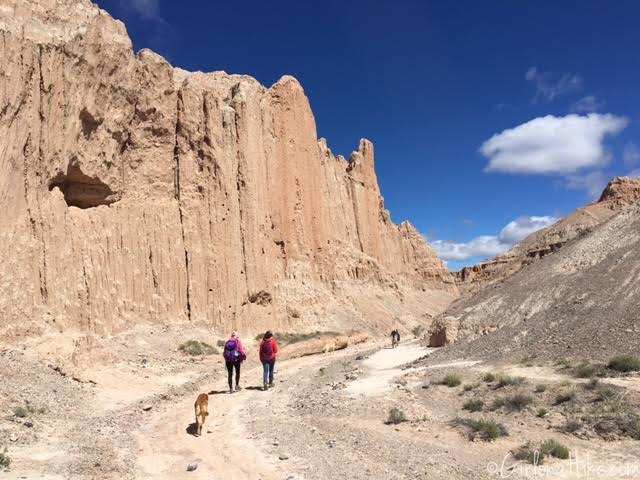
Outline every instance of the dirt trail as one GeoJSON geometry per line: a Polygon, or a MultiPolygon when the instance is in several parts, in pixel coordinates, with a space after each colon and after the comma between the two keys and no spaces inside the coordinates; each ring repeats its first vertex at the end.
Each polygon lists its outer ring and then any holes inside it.
{"type": "Polygon", "coordinates": [[[356,395],[360,394],[365,396],[382,395],[389,389],[393,378],[403,373],[407,373],[416,369],[407,369],[403,371],[400,367],[430,354],[434,349],[425,348],[420,342],[415,341],[399,345],[396,349],[388,347],[378,351],[372,355],[361,364],[365,371],[365,375],[350,383],[346,389],[346,393],[356,395]]]}

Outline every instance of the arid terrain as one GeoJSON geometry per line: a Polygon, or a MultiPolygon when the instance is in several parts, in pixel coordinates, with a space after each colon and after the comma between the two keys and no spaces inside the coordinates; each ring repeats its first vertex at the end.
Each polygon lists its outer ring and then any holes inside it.
{"type": "Polygon", "coordinates": [[[599,199],[538,232],[492,260],[452,273],[408,220],[396,225],[385,207],[374,167],[374,145],[364,138],[348,159],[332,154],[327,141],[318,138],[312,109],[299,81],[286,75],[268,88],[249,76],[182,71],[148,49],[135,53],[124,25],[88,0],[0,0],[0,208],[0,453],[1,479],[466,479],[638,479],[640,471],[640,179],[613,178],[599,199]],[[238,329],[249,355],[242,368],[242,390],[229,394],[221,348],[230,331],[238,329]],[[274,388],[263,392],[257,342],[268,327],[280,345],[274,388]],[[201,436],[195,436],[193,403],[200,392],[209,394],[209,414],[201,436]],[[387,335],[398,328],[403,341],[393,349],[387,335]]]}

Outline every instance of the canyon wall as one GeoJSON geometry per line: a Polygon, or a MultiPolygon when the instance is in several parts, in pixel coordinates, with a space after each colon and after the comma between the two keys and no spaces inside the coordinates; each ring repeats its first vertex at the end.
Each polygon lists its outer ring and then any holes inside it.
{"type": "Polygon", "coordinates": [[[135,54],[124,26],[87,0],[0,0],[0,206],[2,210],[0,230],[0,329],[19,335],[72,328],[95,333],[117,332],[142,322],[198,321],[217,329],[307,328],[380,329],[399,323],[407,328],[444,309],[458,293],[454,281],[439,259],[411,224],[394,225],[384,207],[374,168],[374,146],[364,139],[348,160],[334,156],[323,139],[318,140],[314,118],[304,91],[296,79],[286,76],[267,89],[251,77],[223,73],[190,73],[173,67],[148,49],[135,54]]]}

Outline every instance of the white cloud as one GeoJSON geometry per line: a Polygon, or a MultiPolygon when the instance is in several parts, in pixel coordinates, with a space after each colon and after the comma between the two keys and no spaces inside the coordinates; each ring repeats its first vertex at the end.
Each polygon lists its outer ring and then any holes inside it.
{"type": "Polygon", "coordinates": [[[640,149],[635,143],[629,143],[625,145],[623,152],[623,160],[626,167],[632,167],[639,163],[640,163],[640,149]]]}
{"type": "Polygon", "coordinates": [[[610,178],[608,175],[601,171],[597,170],[583,175],[569,175],[566,179],[565,188],[572,190],[585,190],[590,200],[594,200],[600,197],[610,178]]]}
{"type": "Polygon", "coordinates": [[[558,221],[558,217],[548,216],[522,216],[507,224],[501,231],[499,235],[500,241],[512,245],[517,243],[536,231],[546,227],[558,221]]]}
{"type": "Polygon", "coordinates": [[[589,95],[579,99],[572,104],[568,110],[572,113],[590,113],[595,112],[599,110],[605,106],[605,102],[600,100],[594,95],[589,95]]]}
{"type": "Polygon", "coordinates": [[[132,10],[139,15],[144,18],[150,20],[162,20],[159,11],[159,0],[127,0],[120,3],[125,7],[132,10]]]}
{"type": "Polygon", "coordinates": [[[489,235],[479,236],[466,243],[461,243],[439,240],[431,242],[431,246],[438,255],[445,261],[463,262],[476,257],[483,258],[494,257],[508,251],[511,247],[539,229],[544,228],[556,222],[558,218],[551,216],[522,216],[510,222],[496,235],[489,235]]]}
{"type": "Polygon", "coordinates": [[[536,118],[528,122],[494,135],[480,146],[480,152],[490,160],[484,171],[520,174],[570,174],[586,168],[595,168],[608,164],[609,158],[603,147],[604,136],[617,134],[626,127],[628,119],[610,114],[597,114],[593,113],[586,116],[572,114],[562,117],[548,116],[536,118]]]}
{"type": "Polygon", "coordinates": [[[525,79],[535,84],[536,90],[535,96],[532,98],[532,102],[536,103],[540,101],[550,102],[556,99],[557,97],[578,91],[582,89],[582,80],[579,76],[572,74],[565,74],[559,77],[556,76],[550,72],[544,72],[537,69],[537,67],[532,67],[525,73],[525,79]]]}

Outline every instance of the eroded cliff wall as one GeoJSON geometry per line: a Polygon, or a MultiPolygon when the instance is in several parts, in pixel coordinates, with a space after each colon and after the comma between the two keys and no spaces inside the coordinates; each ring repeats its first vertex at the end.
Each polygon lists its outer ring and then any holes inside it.
{"type": "Polygon", "coordinates": [[[315,121],[303,89],[294,78],[285,76],[269,89],[248,76],[194,73],[172,68],[162,57],[144,49],[135,56],[124,26],[86,0],[0,0],[0,206],[2,210],[0,229],[0,328],[17,333],[41,332],[45,327],[73,328],[96,333],[119,331],[139,322],[202,321],[214,327],[247,329],[304,327],[381,328],[398,321],[409,327],[425,314],[439,313],[458,294],[452,277],[411,224],[394,225],[385,209],[374,171],[374,145],[364,139],[348,161],[332,154],[324,140],[317,140],[315,121]]]}

